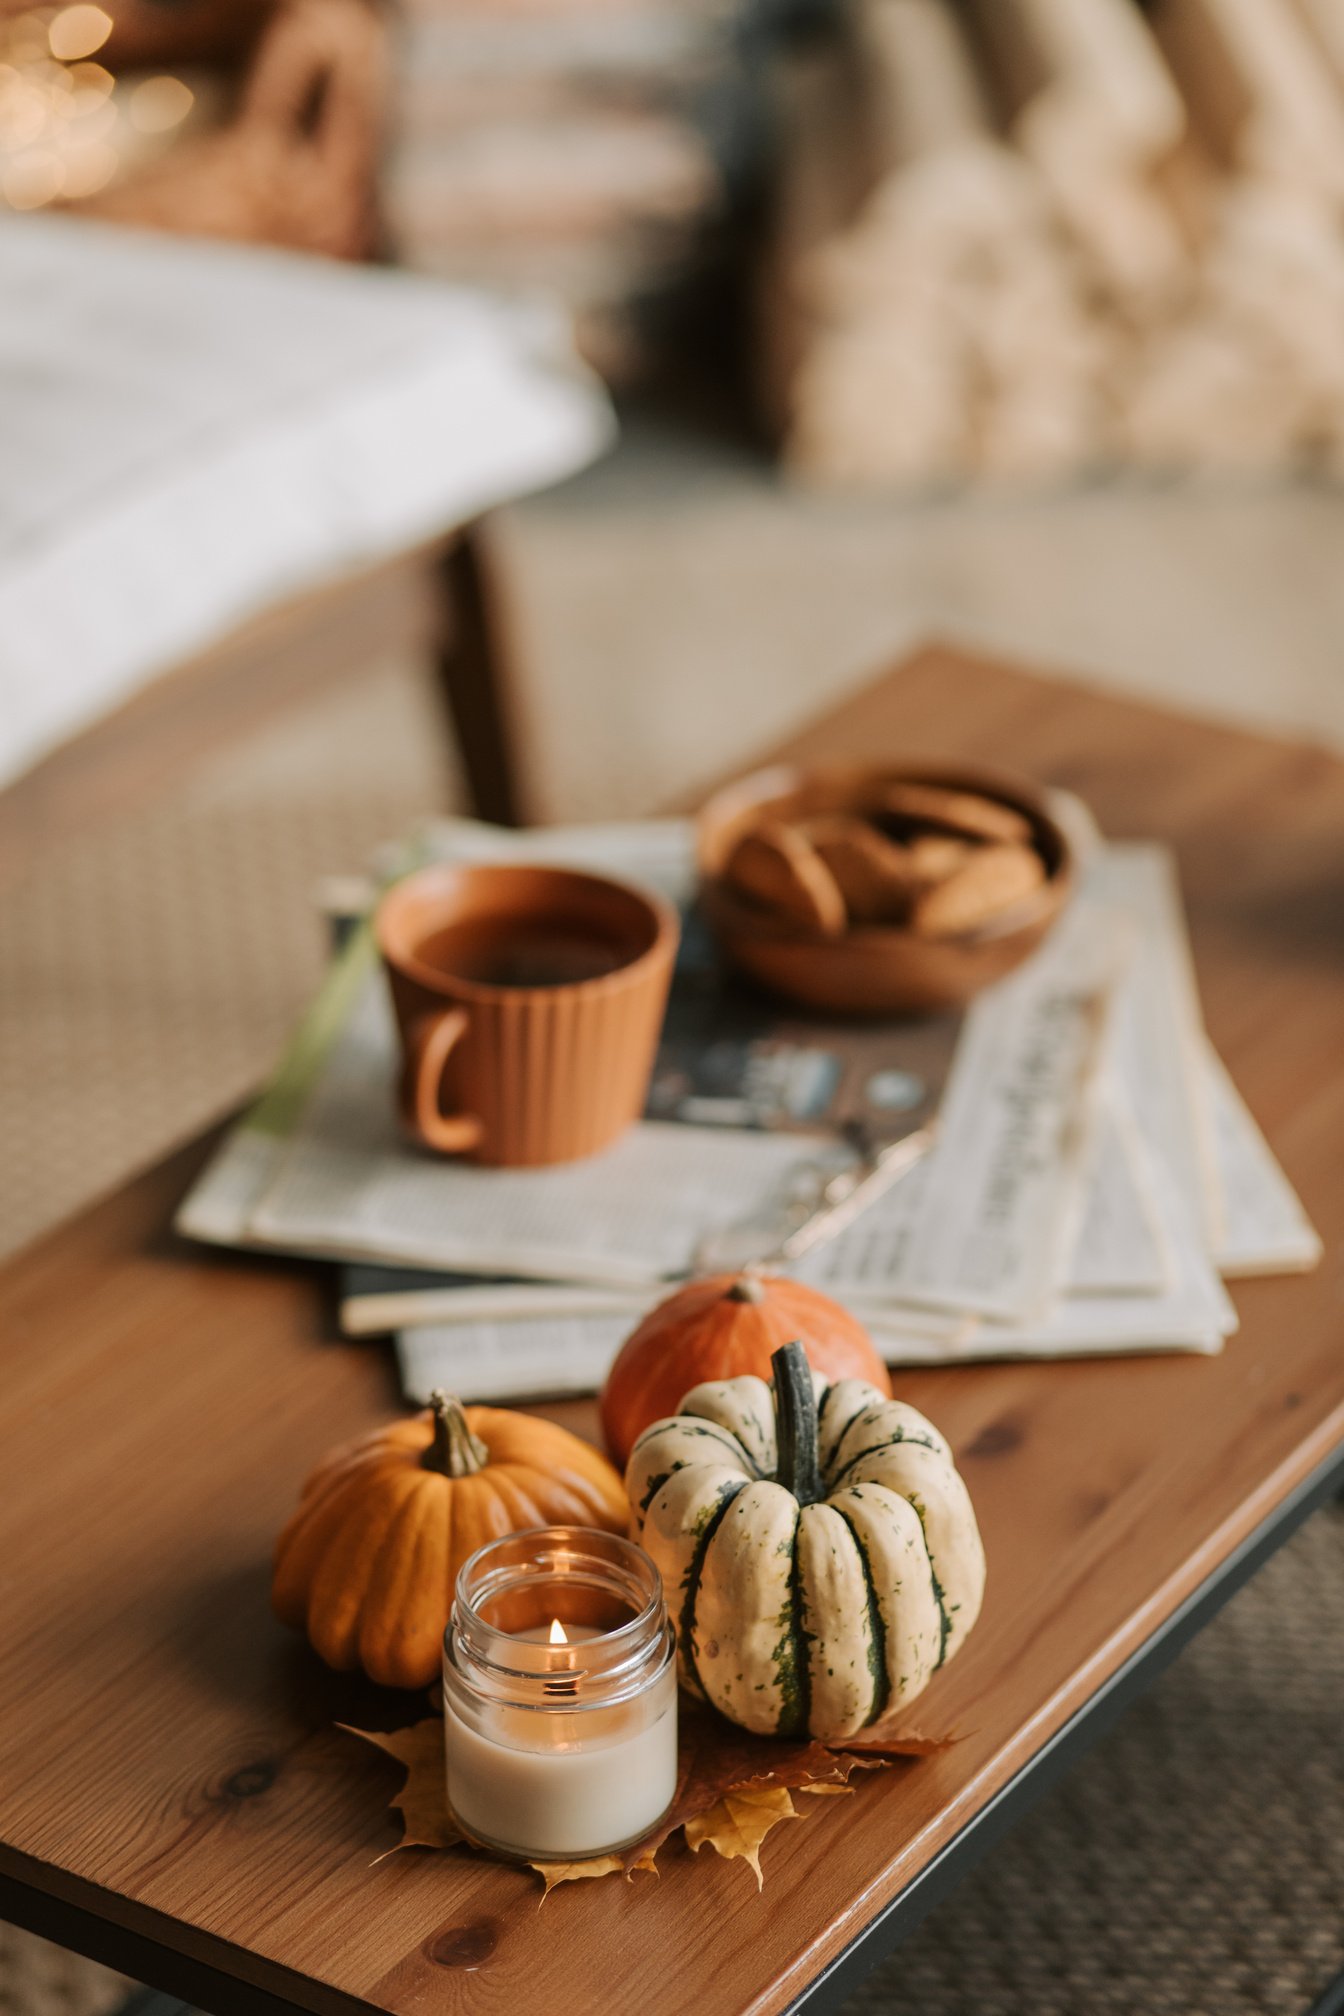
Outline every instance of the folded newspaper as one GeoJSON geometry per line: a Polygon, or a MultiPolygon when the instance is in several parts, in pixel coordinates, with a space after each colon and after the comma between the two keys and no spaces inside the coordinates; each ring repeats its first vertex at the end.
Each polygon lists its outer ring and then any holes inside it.
{"type": "MultiPolygon", "coordinates": [[[[605,1155],[560,1171],[484,1169],[428,1156],[405,1141],[394,1115],[395,1033],[369,930],[354,928],[270,1088],[229,1137],[180,1210],[179,1230],[208,1241],[375,1264],[397,1285],[399,1363],[408,1398],[445,1384],[471,1398],[516,1398],[593,1391],[637,1317],[728,1236],[746,1253],[770,1251],[805,1199],[848,1163],[937,1119],[933,1146],[915,1168],[792,1270],[854,1307],[893,1364],[1137,1350],[1218,1350],[1237,1322],[1219,1276],[1309,1268],[1320,1248],[1300,1205],[1204,1035],[1172,861],[1155,845],[1103,845],[1092,839],[1077,898],[1033,959],[975,1000],[966,1014],[914,1025],[819,1025],[770,1014],[724,981],[691,912],[645,1119],[605,1155]],[[424,1298],[408,1293],[406,1270],[427,1270],[424,1298]]],[[[458,820],[427,829],[408,858],[528,858],[583,866],[648,883],[689,911],[694,876],[690,827],[671,821],[518,834],[458,820]]],[[[1060,807],[1078,832],[1087,817],[1073,800],[1060,807]]]]}

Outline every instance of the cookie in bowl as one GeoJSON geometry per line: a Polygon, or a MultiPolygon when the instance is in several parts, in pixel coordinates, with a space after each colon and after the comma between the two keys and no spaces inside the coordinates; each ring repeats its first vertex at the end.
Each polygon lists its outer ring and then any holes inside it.
{"type": "Polygon", "coordinates": [[[1046,795],[1026,778],[950,765],[765,771],[727,785],[701,809],[697,834],[702,909],[723,955],[735,968],[794,1004],[830,1014],[883,1015],[926,1013],[958,1005],[1029,956],[1058,916],[1071,892],[1073,865],[1067,837],[1052,815],[1046,795]]]}

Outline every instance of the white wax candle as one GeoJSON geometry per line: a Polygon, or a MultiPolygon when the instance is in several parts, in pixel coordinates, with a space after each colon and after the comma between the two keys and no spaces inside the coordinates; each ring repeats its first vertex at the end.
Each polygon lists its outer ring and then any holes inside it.
{"type": "Polygon", "coordinates": [[[654,1828],[675,1796],[678,1772],[677,1689],[674,1650],[657,1569],[647,1555],[625,1537],[567,1527],[505,1536],[482,1549],[461,1571],[444,1658],[446,1782],[449,1806],[464,1831],[482,1845],[529,1860],[579,1860],[636,1844],[654,1828]],[[543,1622],[510,1633],[489,1618],[517,1612],[516,1598],[525,1587],[531,1590],[532,1617],[570,1608],[599,1595],[612,1624],[543,1622]]]}
{"type": "Polygon", "coordinates": [[[463,1721],[450,1700],[444,1702],[448,1805],[467,1832],[488,1844],[540,1859],[573,1859],[639,1840],[659,1819],[673,1798],[677,1777],[676,1671],[670,1666],[654,1687],[632,1700],[590,1710],[544,1712],[499,1706],[489,1715],[489,1735],[463,1721]]]}

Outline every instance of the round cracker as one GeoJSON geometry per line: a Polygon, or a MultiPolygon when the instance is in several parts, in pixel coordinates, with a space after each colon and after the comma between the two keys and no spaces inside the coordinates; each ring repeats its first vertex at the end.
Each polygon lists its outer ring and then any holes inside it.
{"type": "Polygon", "coordinates": [[[848,920],[844,898],[834,876],[803,833],[777,822],[764,822],[739,839],[723,868],[724,879],[755,904],[796,925],[832,936],[843,934],[848,920]]]}
{"type": "Polygon", "coordinates": [[[1030,821],[1015,809],[987,796],[940,785],[897,781],[888,785],[883,791],[882,808],[887,816],[901,823],[980,841],[1028,844],[1033,837],[1030,821]]]}
{"type": "Polygon", "coordinates": [[[1039,888],[1045,878],[1044,865],[1035,850],[1024,846],[989,843],[971,850],[962,866],[916,899],[910,914],[910,927],[924,936],[947,936],[977,929],[1039,888]]]}
{"type": "Polygon", "coordinates": [[[911,899],[923,884],[909,848],[885,838],[864,820],[843,813],[808,821],[803,830],[840,889],[852,925],[903,921],[911,899]]]}

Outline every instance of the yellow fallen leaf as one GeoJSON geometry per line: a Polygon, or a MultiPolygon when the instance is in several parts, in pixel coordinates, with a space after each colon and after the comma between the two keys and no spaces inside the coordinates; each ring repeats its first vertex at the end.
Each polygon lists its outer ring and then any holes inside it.
{"type": "Polygon", "coordinates": [[[758,1890],[764,1887],[759,1857],[761,1845],[772,1828],[781,1821],[798,1817],[790,1792],[785,1786],[742,1786],[731,1791],[703,1813],[689,1817],[685,1823],[686,1844],[696,1851],[708,1842],[724,1859],[745,1859],[756,1875],[758,1890]]]}
{"type": "Polygon", "coordinates": [[[442,1719],[434,1719],[394,1732],[365,1731],[338,1723],[338,1727],[383,1751],[403,1766],[407,1774],[402,1789],[387,1803],[402,1814],[404,1834],[394,1849],[415,1846],[446,1848],[465,1839],[447,1809],[442,1719]]]}
{"type": "Polygon", "coordinates": [[[576,1861],[550,1863],[534,1861],[529,1866],[542,1876],[545,1885],[541,1903],[555,1886],[566,1881],[581,1880],[624,1872],[628,1879],[637,1871],[658,1874],[654,1851],[645,1849],[631,1862],[626,1855],[611,1855],[576,1861]]]}
{"type": "Polygon", "coordinates": [[[940,1754],[964,1739],[963,1732],[956,1730],[933,1736],[900,1727],[898,1716],[873,1724],[854,1738],[846,1739],[836,1747],[855,1759],[877,1758],[920,1757],[940,1754]]]}
{"type": "MultiPolygon", "coordinates": [[[[788,1788],[824,1797],[852,1790],[843,1781],[855,1771],[880,1769],[900,1758],[935,1755],[960,1739],[958,1732],[931,1736],[900,1727],[895,1717],[833,1747],[814,1741],[764,1738],[745,1734],[714,1714],[682,1704],[679,1777],[676,1795],[666,1814],[644,1842],[617,1855],[567,1862],[533,1863],[548,1892],[559,1883],[640,1869],[657,1874],[655,1857],[664,1840],[680,1826],[693,1850],[708,1842],[725,1859],[746,1859],[763,1885],[759,1851],[766,1834],[781,1820],[799,1817],[788,1788]]],[[[438,1716],[392,1733],[343,1728],[392,1757],[407,1773],[402,1789],[389,1803],[403,1814],[404,1834],[397,1847],[478,1846],[457,1827],[446,1803],[442,1719],[438,1716]]]]}
{"type": "Polygon", "coordinates": [[[542,1876],[544,1884],[542,1903],[552,1889],[563,1882],[601,1877],[621,1871],[624,1866],[620,1856],[609,1855],[582,1860],[550,1863],[534,1861],[529,1865],[542,1876]]]}

